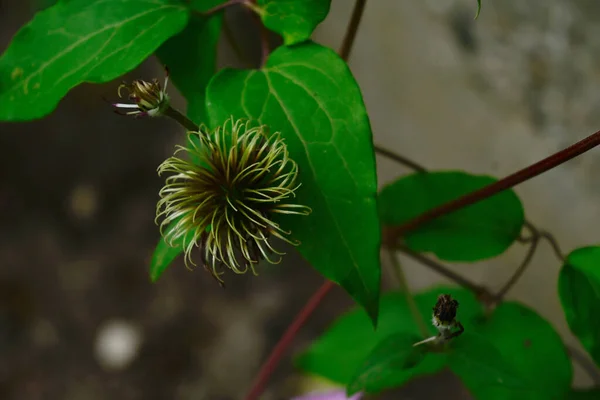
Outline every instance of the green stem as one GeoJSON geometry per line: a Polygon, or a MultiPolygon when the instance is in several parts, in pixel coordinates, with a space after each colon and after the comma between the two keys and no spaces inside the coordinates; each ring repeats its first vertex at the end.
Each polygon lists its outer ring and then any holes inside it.
{"type": "Polygon", "coordinates": [[[401,289],[405,296],[411,313],[420,331],[421,335],[425,338],[429,337],[430,333],[421,313],[418,308],[410,291],[407,279],[401,264],[397,258],[397,256],[392,250],[388,250],[389,258],[393,268],[392,269],[401,289]]]}
{"type": "Polygon", "coordinates": [[[199,127],[196,124],[183,114],[171,106],[170,106],[164,111],[163,115],[168,117],[176,121],[188,131],[198,131],[199,127]]]}

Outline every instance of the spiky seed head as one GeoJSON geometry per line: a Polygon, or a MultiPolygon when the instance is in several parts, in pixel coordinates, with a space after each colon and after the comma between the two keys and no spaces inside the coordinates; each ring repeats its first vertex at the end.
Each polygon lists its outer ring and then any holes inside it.
{"type": "Polygon", "coordinates": [[[150,82],[142,80],[134,80],[131,84],[124,83],[119,86],[118,91],[119,97],[122,97],[122,90],[128,91],[128,98],[134,103],[114,103],[113,106],[117,112],[127,115],[133,115],[137,117],[144,116],[150,116],[152,117],[162,115],[169,106],[169,98],[166,91],[169,77],[167,69],[163,88],[156,78],[150,82]]]}
{"type": "Polygon", "coordinates": [[[224,266],[241,275],[249,270],[256,274],[256,266],[261,259],[273,264],[279,263],[284,254],[273,247],[273,239],[277,238],[293,245],[299,245],[297,241],[290,238],[291,232],[285,230],[271,218],[277,214],[309,215],[311,208],[292,202],[299,185],[297,181],[298,166],[289,156],[286,146],[279,133],[269,134],[266,126],[254,126],[248,121],[229,119],[221,126],[211,131],[203,127],[197,132],[189,132],[187,147],[178,146],[174,156],[162,163],[158,169],[159,175],[170,174],[160,192],[160,199],[157,206],[157,221],[161,218],[160,225],[164,240],[171,245],[184,238],[185,266],[196,265],[193,258],[193,248],[199,248],[201,264],[221,282],[220,275],[224,266]],[[187,153],[187,158],[179,157],[179,153],[187,153]]]}

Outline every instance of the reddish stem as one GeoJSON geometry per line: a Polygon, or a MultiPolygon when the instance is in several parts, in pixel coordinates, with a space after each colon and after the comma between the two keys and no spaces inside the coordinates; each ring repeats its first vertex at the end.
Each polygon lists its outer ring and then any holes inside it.
{"type": "Polygon", "coordinates": [[[235,5],[240,4],[246,3],[247,0],[229,0],[210,9],[200,13],[201,15],[205,16],[209,16],[219,12],[227,8],[235,5]]]}
{"type": "Polygon", "coordinates": [[[511,188],[521,183],[541,174],[566,162],[577,156],[582,154],[600,144],[600,130],[577,143],[542,160],[494,183],[439,206],[412,219],[407,222],[400,225],[384,228],[384,243],[389,247],[393,247],[401,236],[410,231],[439,217],[446,215],[470,205],[490,197],[500,192],[511,188]]]}
{"type": "Polygon", "coordinates": [[[311,297],[302,309],[296,316],[272,351],[269,357],[262,366],[252,386],[250,393],[246,396],[245,400],[257,400],[265,388],[271,375],[293,340],[299,330],[305,323],[324,298],[335,285],[332,281],[326,280],[318,290],[311,297]]]}
{"type": "Polygon", "coordinates": [[[356,36],[362,17],[366,3],[366,0],[357,0],[344,38],[341,47],[339,51],[339,55],[343,60],[348,61],[356,36]]]}

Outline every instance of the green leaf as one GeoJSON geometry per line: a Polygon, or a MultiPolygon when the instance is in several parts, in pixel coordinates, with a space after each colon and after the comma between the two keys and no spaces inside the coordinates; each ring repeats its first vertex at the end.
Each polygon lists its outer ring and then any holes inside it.
{"type": "MultiPolygon", "coordinates": [[[[306,372],[321,376],[338,383],[348,385],[351,381],[362,364],[378,343],[392,334],[400,332],[407,334],[419,335],[419,330],[412,317],[403,292],[389,292],[381,296],[379,323],[375,331],[363,309],[355,309],[338,318],[323,335],[316,340],[306,351],[298,356],[295,361],[295,366],[306,372]]],[[[432,309],[436,302],[438,295],[444,293],[450,294],[459,301],[458,318],[467,330],[473,326],[473,321],[482,314],[482,308],[473,295],[465,289],[457,288],[436,286],[415,296],[415,301],[425,320],[429,321],[432,316],[432,309]]],[[[430,327],[432,334],[437,332],[433,326],[430,327]]]]}
{"type": "Polygon", "coordinates": [[[477,0],[477,9],[475,17],[476,20],[479,17],[481,9],[481,0],[477,0]]]}
{"type": "Polygon", "coordinates": [[[451,349],[448,355],[448,364],[451,370],[465,381],[467,382],[471,390],[482,387],[486,390],[490,387],[494,387],[524,389],[528,389],[527,380],[527,375],[522,375],[516,370],[512,364],[506,361],[506,358],[510,357],[510,353],[501,354],[492,343],[484,337],[473,333],[466,332],[462,335],[454,339],[451,343],[451,349]]]}
{"type": "Polygon", "coordinates": [[[600,321],[598,317],[600,313],[600,247],[596,246],[578,248],[569,254],[560,272],[558,287],[559,295],[565,315],[571,331],[575,334],[597,364],[600,365],[600,321]]]}
{"type": "MultiPolygon", "coordinates": [[[[438,258],[448,261],[475,261],[496,256],[507,250],[520,235],[524,221],[524,211],[521,203],[514,191],[508,190],[487,199],[437,219],[406,234],[404,238],[406,245],[414,251],[425,252],[433,252],[438,258]]],[[[384,187],[379,195],[379,209],[383,225],[396,225],[401,224],[437,206],[497,181],[489,176],[473,175],[462,172],[442,171],[443,172],[417,173],[406,176],[384,187]]]]}
{"type": "Polygon", "coordinates": [[[564,400],[596,400],[600,399],[600,389],[572,389],[572,391],[565,396],[564,400]]]}
{"type": "MultiPolygon", "coordinates": [[[[173,243],[171,247],[162,236],[152,255],[150,269],[150,278],[152,282],[156,282],[169,265],[176,259],[178,255],[182,253],[185,245],[192,237],[192,232],[190,232],[173,243]]],[[[165,233],[172,229],[179,220],[175,220],[165,228],[165,233]]]]}
{"type": "Polygon", "coordinates": [[[561,399],[569,389],[573,372],[571,363],[560,336],[547,321],[532,310],[520,304],[513,302],[507,302],[499,305],[490,317],[485,320],[480,320],[476,326],[465,331],[475,333],[486,339],[504,356],[504,360],[514,369],[519,376],[526,377],[530,384],[528,389],[518,389],[513,387],[487,386],[481,386],[477,376],[465,373],[459,376],[477,400],[518,400],[525,399],[538,400],[561,399]]]}
{"type": "Polygon", "coordinates": [[[251,119],[267,125],[274,131],[279,131],[286,142],[290,156],[299,166],[299,182],[301,186],[297,192],[296,203],[311,206],[313,213],[307,217],[285,216],[278,217],[277,222],[301,242],[299,250],[312,266],[328,278],[339,284],[360,304],[365,307],[373,321],[377,320],[380,278],[380,227],[377,215],[376,196],[377,184],[371,131],[367,114],[359,88],[345,62],[331,50],[309,42],[292,47],[281,47],[274,51],[262,70],[243,70],[223,69],[212,79],[207,90],[207,106],[211,124],[216,127],[230,117],[251,119]]]}
{"type": "MultiPolygon", "coordinates": [[[[209,81],[216,71],[216,62],[217,48],[222,22],[222,12],[208,17],[204,17],[197,14],[192,15],[188,24],[182,32],[166,41],[156,52],[162,63],[168,66],[171,80],[188,102],[188,117],[199,124],[207,120],[205,105],[205,92],[209,81]]],[[[192,9],[200,13],[224,2],[224,0],[195,0],[190,3],[192,9]]]]}
{"type": "Polygon", "coordinates": [[[295,360],[296,367],[306,372],[321,376],[344,385],[349,384],[356,371],[378,342],[393,333],[403,331],[418,335],[418,330],[412,319],[403,293],[391,292],[382,295],[377,330],[373,327],[364,309],[354,309],[338,318],[310,347],[295,360]]]}
{"type": "Polygon", "coordinates": [[[182,30],[187,23],[188,13],[184,5],[166,0],[104,0],[98,1],[72,0],[61,2],[39,13],[14,36],[10,45],[0,59],[0,120],[20,121],[39,118],[51,112],[70,89],[83,82],[101,83],[109,81],[133,69],[151,54],[165,40],[182,30]]]}
{"type": "Polygon", "coordinates": [[[257,11],[266,27],[282,35],[284,40],[285,45],[292,45],[310,39],[311,35],[314,30],[326,17],[329,11],[331,0],[259,0],[257,11]]]}
{"type": "Polygon", "coordinates": [[[436,373],[445,367],[446,354],[429,352],[429,346],[412,346],[421,339],[413,333],[406,333],[402,332],[393,334],[384,339],[376,346],[363,364],[358,370],[348,386],[348,396],[360,391],[371,393],[378,393],[384,390],[400,386],[416,377],[436,373]]]}

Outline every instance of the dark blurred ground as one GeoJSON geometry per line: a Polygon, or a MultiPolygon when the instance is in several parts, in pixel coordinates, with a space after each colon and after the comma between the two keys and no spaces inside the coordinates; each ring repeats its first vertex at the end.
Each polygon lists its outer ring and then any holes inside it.
{"type": "MultiPolygon", "coordinates": [[[[174,144],[183,138],[181,129],[169,120],[135,120],[116,116],[101,97],[115,97],[118,81],[103,85],[82,85],[71,92],[52,115],[39,121],[16,124],[0,124],[0,400],[191,399],[239,399],[248,387],[261,361],[307,298],[323,280],[293,252],[283,264],[257,277],[226,275],[227,289],[223,290],[201,269],[190,273],[178,260],[155,285],[148,278],[149,257],[160,235],[154,223],[155,204],[161,183],[156,173],[157,165],[172,152],[174,144]],[[112,319],[124,320],[139,334],[141,346],[130,364],[120,369],[103,368],[94,350],[99,328],[112,319]]],[[[300,349],[324,329],[332,317],[351,303],[341,290],[336,290],[297,338],[295,350],[300,349]]],[[[29,19],[34,8],[24,2],[0,0],[0,51],[5,49],[16,30],[29,19]]],[[[284,398],[282,382],[293,372],[288,358],[274,376],[272,390],[264,399],[284,398]]],[[[158,62],[151,58],[125,79],[163,77],[158,62]]],[[[435,398],[436,385],[425,383],[411,389],[413,398],[435,398]]]]}

